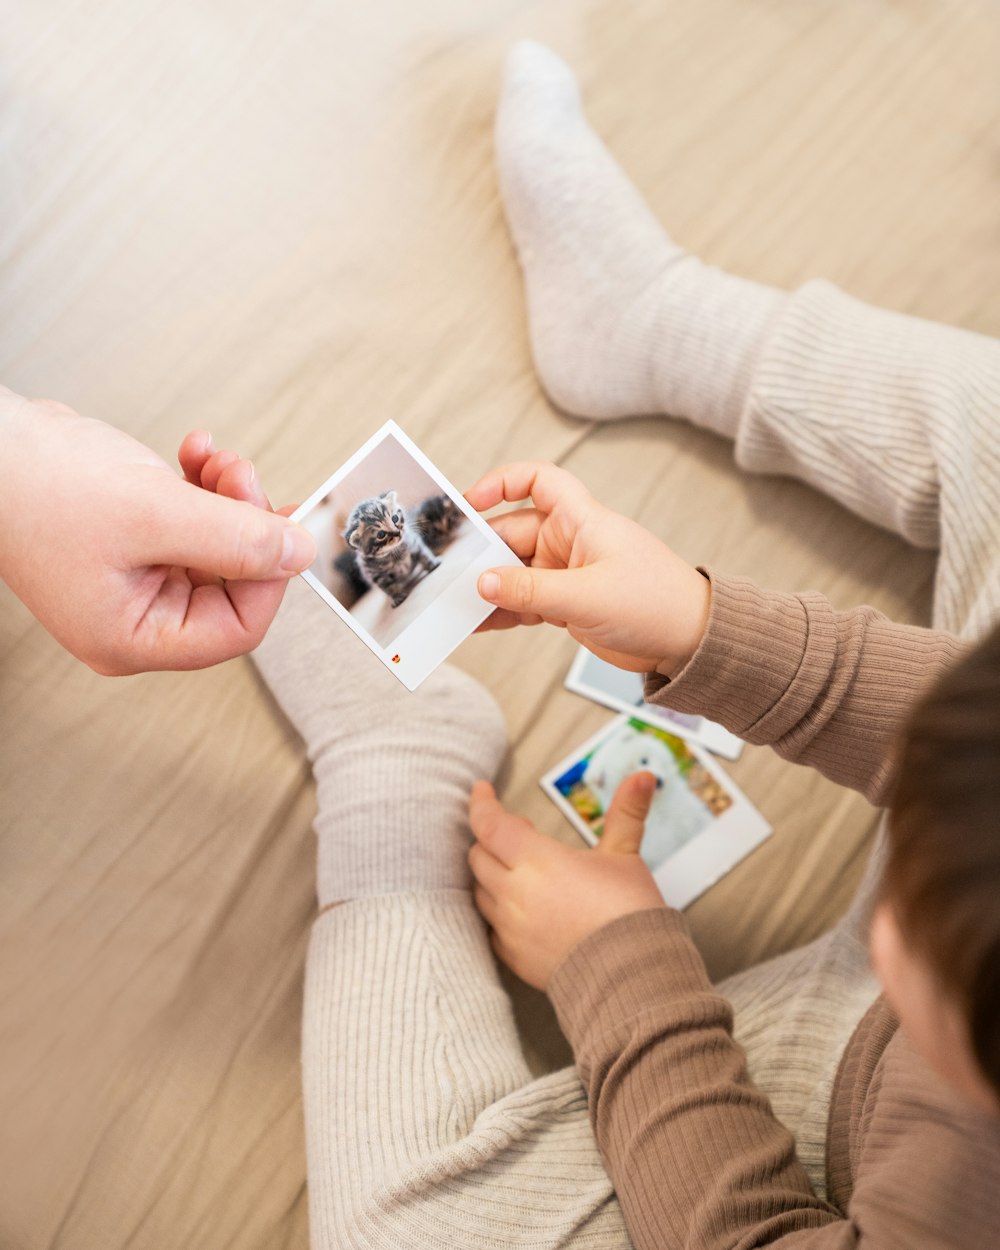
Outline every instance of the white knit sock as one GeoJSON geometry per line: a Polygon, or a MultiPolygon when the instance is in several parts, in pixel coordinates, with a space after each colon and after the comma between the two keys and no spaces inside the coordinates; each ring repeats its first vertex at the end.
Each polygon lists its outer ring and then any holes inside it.
{"type": "Polygon", "coordinates": [[[544,388],[557,406],[584,417],[609,418],[649,412],[682,416],[732,438],[769,324],[785,302],[786,294],[710,268],[674,244],[586,121],[575,81],[567,66],[541,44],[521,40],[508,54],[496,125],[496,153],[503,201],[525,280],[532,353],[544,388]]]}
{"type": "Polygon", "coordinates": [[[360,896],[466,887],[469,883],[467,808],[471,786],[479,777],[492,778],[505,750],[505,723],[492,697],[470,676],[444,665],[414,693],[408,692],[365,651],[311,589],[297,580],[290,586],[278,616],[252,658],[287,716],[305,741],[317,783],[318,895],[321,906],[360,896]]]}

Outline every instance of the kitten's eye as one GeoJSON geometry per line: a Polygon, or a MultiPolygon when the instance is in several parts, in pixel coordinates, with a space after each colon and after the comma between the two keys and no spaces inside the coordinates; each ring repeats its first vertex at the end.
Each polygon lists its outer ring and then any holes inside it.
{"type": "Polygon", "coordinates": [[[392,521],[397,524],[397,525],[401,523],[402,517],[398,514],[393,514],[392,521]]]}
{"type": "Polygon", "coordinates": [[[381,529],[377,531],[377,539],[383,539],[387,536],[385,530],[381,529]]]}
{"type": "Polygon", "coordinates": [[[640,764],[644,766],[648,766],[648,758],[643,756],[640,760],[640,764]]]}

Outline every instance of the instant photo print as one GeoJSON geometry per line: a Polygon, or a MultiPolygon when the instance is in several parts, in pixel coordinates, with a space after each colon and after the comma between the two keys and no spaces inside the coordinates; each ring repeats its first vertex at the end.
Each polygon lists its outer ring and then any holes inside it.
{"type": "Polygon", "coordinates": [[[657,787],[648,817],[641,852],[666,902],[677,909],[687,906],[770,835],[771,826],[703,749],[658,725],[621,714],[540,780],[544,790],[586,840],[595,845],[603,834],[606,814],[620,782],[637,771],[650,771],[657,777],[657,787]]]}
{"type": "Polygon", "coordinates": [[[662,726],[678,736],[706,748],[716,754],[730,760],[738,760],[744,745],[743,741],[718,724],[699,716],[688,715],[657,705],[646,703],[644,697],[644,680],[642,674],[622,670],[594,655],[581,646],[564,681],[566,688],[614,710],[634,714],[649,723],[662,726]]]}
{"type": "Polygon", "coordinates": [[[409,690],[414,690],[494,610],[476,591],[478,576],[488,568],[519,563],[517,557],[393,421],[389,421],[318,488],[291,516],[313,534],[317,544],[317,560],[301,575],[409,690]]]}

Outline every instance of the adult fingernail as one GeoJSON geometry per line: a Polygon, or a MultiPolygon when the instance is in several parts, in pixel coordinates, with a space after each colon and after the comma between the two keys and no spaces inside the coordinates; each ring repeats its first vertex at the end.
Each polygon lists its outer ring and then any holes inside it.
{"type": "Polygon", "coordinates": [[[492,601],[498,596],[500,588],[500,578],[495,572],[486,572],[480,576],[478,583],[478,589],[480,596],[488,601],[492,601]]]}
{"type": "Polygon", "coordinates": [[[293,524],[286,527],[283,539],[283,547],[281,565],[282,570],[290,572],[300,572],[309,567],[316,555],[316,544],[311,535],[300,526],[293,524]]]}

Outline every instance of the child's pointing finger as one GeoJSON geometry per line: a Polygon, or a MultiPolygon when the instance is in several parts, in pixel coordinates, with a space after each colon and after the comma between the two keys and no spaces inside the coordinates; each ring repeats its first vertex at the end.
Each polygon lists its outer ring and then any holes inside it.
{"type": "Polygon", "coordinates": [[[656,790],[657,780],[652,772],[642,771],[625,778],[618,787],[605,819],[604,828],[597,850],[605,854],[634,854],[639,852],[650,807],[656,790]]]}
{"type": "Polygon", "coordinates": [[[529,560],[535,555],[539,532],[545,519],[545,514],[533,508],[525,508],[505,513],[489,519],[488,523],[494,531],[514,552],[521,560],[529,560]]]}

